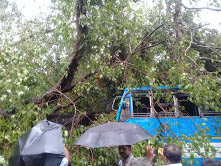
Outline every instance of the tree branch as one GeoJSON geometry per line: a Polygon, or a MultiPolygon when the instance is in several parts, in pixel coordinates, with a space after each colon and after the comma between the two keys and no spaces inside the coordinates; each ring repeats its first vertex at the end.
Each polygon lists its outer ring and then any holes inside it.
{"type": "Polygon", "coordinates": [[[216,62],[221,63],[221,60],[218,60],[206,57],[199,57],[201,61],[202,60],[207,60],[216,62]]]}
{"type": "Polygon", "coordinates": [[[152,45],[140,47],[138,50],[135,51],[140,51],[142,49],[146,49],[154,47],[162,43],[162,41],[161,41],[159,42],[158,42],[152,45]]]}
{"type": "Polygon", "coordinates": [[[160,25],[156,28],[148,35],[144,36],[143,40],[141,41],[143,41],[148,38],[154,33],[156,32],[154,31],[156,31],[164,25],[165,24],[162,24],[160,25]]]}
{"type": "Polygon", "coordinates": [[[67,127],[71,127],[73,126],[71,125],[75,125],[73,127],[76,127],[80,124],[88,125],[88,124],[93,122],[91,121],[95,119],[95,116],[96,112],[91,111],[89,112],[79,114],[81,115],[69,114],[55,114],[57,113],[47,115],[47,120],[48,120],[61,124],[65,125],[67,127]]]}
{"type": "Polygon", "coordinates": [[[148,38],[161,27],[165,24],[162,24],[160,25],[151,32],[150,34],[146,33],[142,40],[137,46],[134,50],[133,52],[134,52],[141,46],[144,41],[148,38]]]}
{"type": "MultiPolygon", "coordinates": [[[[130,50],[130,55],[124,60],[126,61],[135,54],[136,50],[137,52],[140,47],[143,47],[141,46],[144,41],[148,38],[156,31],[165,24],[162,24],[160,25],[152,31],[148,36],[147,32],[144,37],[143,37],[141,41],[132,52],[131,47],[130,50]]],[[[159,43],[158,41],[158,43],[151,46],[147,46],[145,49],[153,47],[161,43],[159,43]]]]}
{"type": "Polygon", "coordinates": [[[191,38],[190,39],[190,43],[186,50],[185,49],[184,55],[190,59],[195,65],[196,68],[198,66],[196,62],[189,56],[188,57],[187,52],[191,46],[193,39],[192,31],[190,31],[191,38]]]}
{"type": "MultiPolygon", "coordinates": [[[[69,103],[69,104],[65,106],[59,105],[52,109],[50,113],[50,114],[54,114],[56,112],[61,109],[65,109],[74,104],[71,103],[73,102],[69,103]]],[[[74,103],[82,97],[83,96],[79,96],[73,100],[74,103]]]]}
{"type": "Polygon", "coordinates": [[[175,24],[176,35],[176,39],[179,40],[181,40],[183,37],[180,27],[180,26],[178,22],[178,18],[180,14],[181,8],[180,10],[181,2],[177,1],[175,1],[175,11],[173,15],[173,20],[175,24]]]}
{"type": "Polygon", "coordinates": [[[221,9],[217,9],[206,7],[192,8],[184,6],[185,9],[192,10],[205,10],[203,9],[208,10],[217,11],[221,11],[221,9]]]}
{"type": "MultiPolygon", "coordinates": [[[[67,72],[67,75],[63,74],[63,75],[57,83],[51,88],[47,91],[43,97],[43,99],[47,102],[57,99],[61,96],[61,94],[65,93],[69,91],[74,87],[76,86],[76,83],[72,84],[73,79],[77,70],[78,64],[79,64],[78,61],[83,52],[84,51],[82,47],[83,43],[84,35],[82,34],[85,34],[87,30],[87,26],[86,25],[82,26],[80,23],[80,16],[82,15],[86,15],[86,11],[84,7],[86,5],[85,4],[84,0],[78,0],[76,7],[76,19],[77,35],[77,39],[75,44],[73,47],[73,51],[71,56],[70,61],[67,72]]],[[[83,81],[90,75],[86,76],[78,82],[78,83],[83,81]]],[[[42,100],[39,100],[39,102],[42,102],[42,100]]]]}
{"type": "Polygon", "coordinates": [[[206,46],[198,44],[194,42],[191,42],[195,45],[201,47],[210,49],[216,53],[217,55],[221,56],[221,54],[217,51],[214,49],[221,49],[220,47],[212,48],[214,47],[208,46],[206,44],[206,46]]]}
{"type": "Polygon", "coordinates": [[[65,109],[72,105],[72,103],[69,103],[69,104],[65,106],[59,105],[58,105],[54,108],[51,110],[50,114],[54,114],[55,113],[59,110],[61,109],[65,109]]]}
{"type": "Polygon", "coordinates": [[[88,77],[92,76],[93,74],[94,73],[90,72],[85,75],[79,80],[75,82],[71,85],[70,85],[69,89],[66,90],[70,91],[72,89],[78,84],[85,81],[88,77]]]}

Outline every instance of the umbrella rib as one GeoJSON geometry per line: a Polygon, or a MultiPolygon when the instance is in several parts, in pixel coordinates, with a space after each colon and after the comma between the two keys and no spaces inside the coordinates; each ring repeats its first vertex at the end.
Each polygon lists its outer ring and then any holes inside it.
{"type": "Polygon", "coordinates": [[[98,137],[96,141],[96,146],[93,147],[96,148],[97,146],[98,140],[100,139],[100,135],[103,133],[99,133],[98,137]]]}

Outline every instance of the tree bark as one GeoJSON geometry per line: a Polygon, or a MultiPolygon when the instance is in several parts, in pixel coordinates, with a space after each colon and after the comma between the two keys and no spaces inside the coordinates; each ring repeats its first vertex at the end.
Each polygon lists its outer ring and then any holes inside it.
{"type": "Polygon", "coordinates": [[[89,125],[94,119],[95,121],[95,116],[96,112],[90,111],[89,111],[84,114],[74,115],[76,114],[58,114],[54,113],[54,114],[47,115],[47,120],[54,121],[52,122],[58,123],[63,125],[68,129],[70,129],[72,127],[77,128],[79,124],[80,125],[89,125]]]}
{"type": "Polygon", "coordinates": [[[181,40],[183,38],[181,30],[178,22],[178,18],[180,14],[181,11],[180,6],[181,8],[181,3],[178,1],[180,0],[176,1],[175,2],[175,13],[173,14],[173,18],[175,26],[176,32],[176,36],[177,40],[181,40]]]}

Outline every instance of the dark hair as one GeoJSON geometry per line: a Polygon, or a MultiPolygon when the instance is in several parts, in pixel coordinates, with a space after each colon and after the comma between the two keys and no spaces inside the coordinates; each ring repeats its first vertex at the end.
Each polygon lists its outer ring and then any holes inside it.
{"type": "Polygon", "coordinates": [[[126,145],[127,147],[131,149],[131,145],[126,145]]]}
{"type": "Polygon", "coordinates": [[[210,158],[205,158],[204,160],[203,158],[202,165],[203,166],[221,166],[220,162],[214,159],[210,158]]]}
{"type": "Polygon", "coordinates": [[[125,146],[129,148],[130,149],[131,149],[131,145],[120,145],[117,147],[125,146]]]}
{"type": "Polygon", "coordinates": [[[180,163],[181,163],[181,150],[176,146],[178,145],[173,144],[169,144],[164,146],[164,151],[163,153],[165,157],[169,160],[171,164],[180,163]]]}

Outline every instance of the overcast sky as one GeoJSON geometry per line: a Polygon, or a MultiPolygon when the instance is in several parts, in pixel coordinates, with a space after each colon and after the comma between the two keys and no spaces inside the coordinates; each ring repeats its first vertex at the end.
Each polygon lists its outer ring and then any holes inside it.
{"type": "Polygon", "coordinates": [[[31,19],[36,16],[40,14],[41,13],[47,15],[50,11],[48,7],[50,4],[50,0],[10,0],[8,1],[15,2],[17,3],[19,8],[22,12],[26,19],[31,19]]]}
{"type": "MultiPolygon", "coordinates": [[[[41,13],[44,15],[47,15],[50,11],[48,7],[49,3],[50,5],[50,0],[9,0],[12,1],[17,2],[17,3],[19,7],[22,11],[25,16],[26,19],[30,19],[36,16],[41,13]]],[[[195,20],[197,21],[201,21],[203,23],[207,23],[211,24],[207,27],[214,28],[215,28],[221,31],[221,12],[217,12],[208,10],[203,10],[203,12],[201,12],[201,16],[199,20],[195,20]]],[[[196,7],[207,7],[207,2],[211,0],[200,0],[200,4],[199,2],[198,6],[193,6],[196,7]]],[[[151,0],[142,0],[147,4],[145,5],[150,6],[151,0]]],[[[188,7],[191,7],[188,0],[186,0],[184,4],[188,7]]]]}

